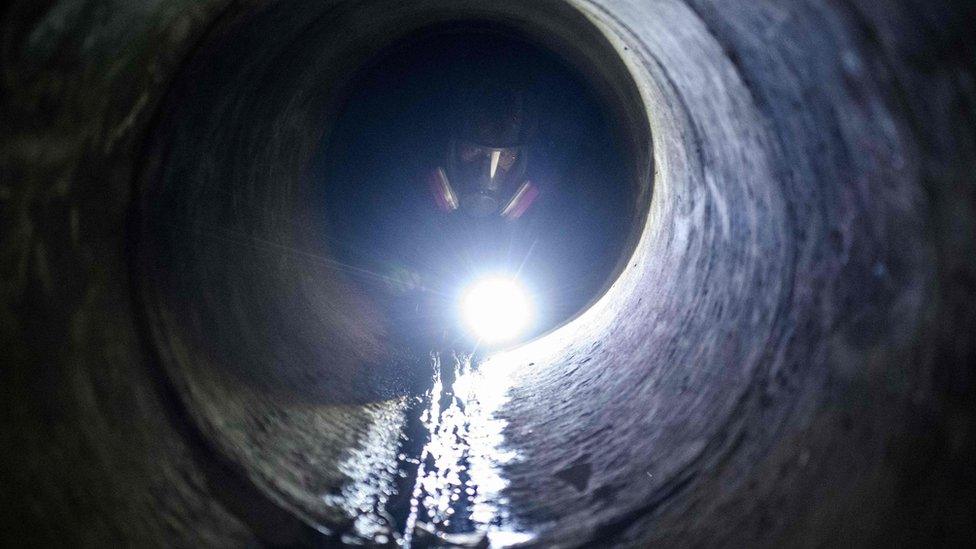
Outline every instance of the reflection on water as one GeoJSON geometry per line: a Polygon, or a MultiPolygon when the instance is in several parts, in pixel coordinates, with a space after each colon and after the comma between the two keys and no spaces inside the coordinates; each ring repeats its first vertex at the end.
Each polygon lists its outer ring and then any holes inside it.
{"type": "Polygon", "coordinates": [[[533,536],[519,531],[508,512],[508,504],[502,493],[507,484],[501,468],[518,456],[503,448],[503,430],[506,422],[494,414],[506,400],[515,363],[497,357],[472,366],[470,355],[443,357],[433,354],[434,374],[430,388],[422,398],[406,401],[396,401],[376,411],[376,421],[357,449],[349,453],[341,467],[351,480],[330,502],[350,514],[354,536],[344,540],[407,547],[503,547],[529,541],[533,536]]]}
{"type": "Polygon", "coordinates": [[[375,544],[383,545],[392,541],[392,521],[385,510],[388,501],[395,493],[395,478],[398,472],[396,460],[398,446],[406,420],[407,399],[398,399],[370,406],[366,411],[371,416],[368,430],[339,464],[339,470],[349,478],[338,494],[328,494],[322,497],[326,503],[344,511],[352,521],[351,529],[353,536],[344,537],[343,541],[349,543],[368,541],[375,544]]]}
{"type": "Polygon", "coordinates": [[[500,360],[486,361],[474,368],[470,356],[435,357],[435,379],[420,417],[428,438],[419,456],[409,514],[404,525],[403,546],[410,547],[419,534],[425,536],[423,544],[443,542],[459,546],[503,546],[526,541],[532,536],[518,532],[507,511],[508,506],[502,492],[506,485],[501,468],[518,456],[502,447],[505,422],[494,414],[506,400],[511,381],[511,364],[500,360]]]}
{"type": "Polygon", "coordinates": [[[501,493],[508,483],[503,477],[501,467],[518,458],[517,454],[504,448],[503,430],[507,422],[495,416],[495,412],[507,401],[514,361],[505,361],[500,357],[483,363],[475,370],[469,367],[455,380],[454,389],[459,400],[465,403],[469,424],[467,439],[469,447],[469,476],[474,487],[470,516],[473,523],[485,529],[492,546],[504,546],[527,541],[533,536],[518,531],[508,511],[508,502],[501,493]]]}

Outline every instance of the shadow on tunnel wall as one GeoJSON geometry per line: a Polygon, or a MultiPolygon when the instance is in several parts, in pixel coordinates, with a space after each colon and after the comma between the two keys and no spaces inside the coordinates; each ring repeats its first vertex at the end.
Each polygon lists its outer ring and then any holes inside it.
{"type": "Polygon", "coordinates": [[[437,127],[437,63],[456,67],[469,43],[457,22],[475,23],[538,71],[550,107],[573,122],[553,140],[581,162],[558,159],[568,201],[536,223],[544,242],[531,276],[558,278],[567,263],[575,276],[546,284],[558,304],[532,341],[488,359],[481,388],[469,381],[471,419],[496,485],[484,531],[518,527],[517,543],[538,546],[757,545],[963,545],[975,535],[976,377],[976,42],[972,2],[765,2],[587,0],[237,3],[213,2],[14,2],[2,8],[0,48],[0,357],[0,540],[7,544],[196,546],[402,544],[377,503],[397,491],[398,455],[419,425],[410,400],[436,386],[425,348],[403,346],[403,331],[416,328],[361,274],[401,254],[411,221],[390,205],[422,200],[382,162],[422,145],[438,155],[438,139],[392,131],[420,118],[437,127]],[[415,34],[422,29],[450,27],[454,34],[415,34]]]}

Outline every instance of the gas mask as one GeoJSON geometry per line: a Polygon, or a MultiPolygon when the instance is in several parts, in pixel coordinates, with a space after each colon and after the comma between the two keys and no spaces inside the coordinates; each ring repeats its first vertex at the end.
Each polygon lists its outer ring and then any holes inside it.
{"type": "Polygon", "coordinates": [[[520,147],[492,147],[464,141],[456,141],[452,144],[448,169],[459,193],[460,208],[463,212],[476,217],[483,217],[498,213],[509,203],[523,181],[526,161],[524,148],[520,147]]]}
{"type": "Polygon", "coordinates": [[[525,161],[518,148],[495,148],[464,143],[459,145],[461,151],[451,171],[456,176],[451,178],[443,168],[437,168],[430,173],[428,183],[438,208],[446,212],[459,210],[473,217],[487,217],[496,214],[511,220],[517,219],[527,211],[540,192],[530,181],[523,179],[525,161]],[[452,181],[459,181],[460,185],[455,186],[452,181]]]}
{"type": "Polygon", "coordinates": [[[477,103],[478,107],[467,117],[448,147],[446,167],[437,169],[430,175],[430,186],[440,209],[447,211],[458,210],[473,217],[500,215],[509,219],[516,219],[526,211],[538,194],[538,190],[526,177],[528,154],[527,139],[532,126],[527,122],[522,95],[517,93],[495,92],[494,96],[477,103]]]}

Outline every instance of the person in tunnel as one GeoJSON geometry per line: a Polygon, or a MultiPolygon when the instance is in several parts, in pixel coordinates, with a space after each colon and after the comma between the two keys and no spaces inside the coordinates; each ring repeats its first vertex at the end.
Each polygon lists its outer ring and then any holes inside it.
{"type": "Polygon", "coordinates": [[[534,114],[526,105],[525,93],[517,90],[494,87],[470,94],[464,108],[464,115],[457,134],[451,139],[444,166],[435,166],[428,174],[427,183],[438,209],[448,214],[459,210],[470,217],[481,218],[497,215],[510,221],[518,220],[531,208],[539,194],[539,188],[527,177],[527,166],[530,156],[529,141],[534,132],[534,114]]]}
{"type": "Polygon", "coordinates": [[[438,291],[455,284],[460,273],[473,270],[493,269],[510,272],[516,271],[534,240],[533,212],[537,211],[541,190],[537,180],[552,179],[552,171],[546,167],[547,152],[540,146],[537,133],[538,113],[531,94],[516,86],[483,82],[459,94],[459,100],[454,106],[454,120],[442,154],[434,157],[422,168],[418,184],[426,186],[424,194],[430,198],[423,219],[417,220],[421,237],[416,239],[414,269],[407,278],[432,291],[408,291],[404,293],[405,306],[424,319],[438,318],[446,334],[440,335],[449,339],[457,335],[452,328],[456,323],[446,321],[443,309],[451,307],[438,298],[438,291]]]}
{"type": "Polygon", "coordinates": [[[331,184],[320,186],[332,236],[329,252],[353,268],[358,287],[381,310],[393,344],[423,353],[433,347],[468,349],[474,344],[460,314],[464,291],[484,276],[515,273],[535,298],[534,319],[539,327],[580,305],[585,293],[575,291],[581,280],[598,277],[594,269],[567,269],[593,250],[605,246],[607,232],[599,216],[614,195],[605,191],[606,181],[620,177],[603,140],[586,140],[606,130],[600,114],[571,74],[519,44],[510,44],[488,35],[473,43],[457,44],[445,37],[443,47],[417,49],[417,60],[382,63],[363,78],[366,91],[350,99],[337,130],[327,136],[329,153],[320,157],[319,177],[331,184]]]}

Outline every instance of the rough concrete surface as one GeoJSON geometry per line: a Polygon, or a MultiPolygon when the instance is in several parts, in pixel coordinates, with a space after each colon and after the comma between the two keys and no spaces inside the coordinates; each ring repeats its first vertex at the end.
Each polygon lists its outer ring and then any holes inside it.
{"type": "Polygon", "coordinates": [[[567,58],[602,91],[631,150],[633,235],[614,282],[591,308],[541,338],[492,358],[496,378],[461,375],[454,392],[467,396],[472,470],[492,481],[488,540],[539,546],[955,546],[976,536],[976,184],[976,8],[970,1],[832,1],[614,0],[343,2],[127,2],[78,0],[10,3],[0,15],[0,354],[0,539],[4,544],[198,546],[393,544],[394,537],[357,523],[390,495],[417,377],[408,354],[394,344],[390,317],[331,267],[305,168],[360,63],[410,29],[460,18],[498,20],[567,58]],[[523,537],[500,538],[505,524],[523,537]]]}

